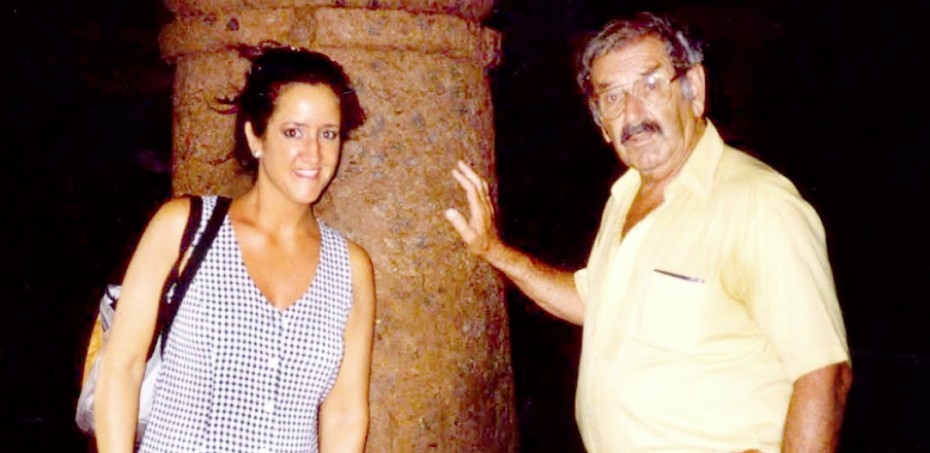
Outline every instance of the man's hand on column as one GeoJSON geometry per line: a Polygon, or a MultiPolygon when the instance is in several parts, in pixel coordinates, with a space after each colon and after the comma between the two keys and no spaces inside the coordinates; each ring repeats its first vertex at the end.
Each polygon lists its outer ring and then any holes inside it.
{"type": "Polygon", "coordinates": [[[458,161],[456,168],[452,170],[452,176],[466,192],[471,217],[467,220],[457,209],[447,209],[444,214],[462,238],[469,251],[480,258],[490,261],[493,253],[498,249],[504,247],[497,232],[494,206],[489,194],[488,184],[462,161],[458,161]]]}

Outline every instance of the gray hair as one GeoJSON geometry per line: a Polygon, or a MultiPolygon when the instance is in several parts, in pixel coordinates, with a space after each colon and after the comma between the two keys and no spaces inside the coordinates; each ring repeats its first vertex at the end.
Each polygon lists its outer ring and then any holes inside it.
{"type": "MultiPolygon", "coordinates": [[[[595,61],[612,51],[620,49],[648,37],[654,37],[663,42],[676,72],[682,73],[703,61],[703,52],[699,43],[688,36],[688,31],[683,27],[673,23],[670,19],[648,12],[640,12],[630,17],[614,19],[607,24],[587,42],[578,60],[577,83],[586,99],[590,99],[594,92],[591,80],[591,70],[595,61]]],[[[592,110],[596,120],[598,114],[592,110]]]]}

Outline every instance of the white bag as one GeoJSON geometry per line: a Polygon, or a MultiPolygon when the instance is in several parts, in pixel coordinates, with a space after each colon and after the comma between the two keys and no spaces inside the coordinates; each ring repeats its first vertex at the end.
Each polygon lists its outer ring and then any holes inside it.
{"type": "MultiPolygon", "coordinates": [[[[157,380],[162,360],[163,344],[169,334],[171,325],[188,287],[215,237],[228,210],[231,199],[217,196],[216,204],[197,244],[192,244],[202,221],[202,199],[198,197],[190,197],[190,212],[179,249],[179,257],[165,282],[159,304],[159,312],[156,324],[156,338],[147,362],[140,390],[136,435],[137,444],[141,441],[152,412],[157,380]],[[193,248],[185,268],[180,272],[182,258],[191,244],[193,248]]],[[[75,420],[78,427],[86,433],[92,433],[94,429],[94,408],[96,384],[98,379],[101,356],[106,347],[108,333],[114,318],[116,305],[120,292],[120,285],[109,285],[100,302],[98,318],[85,361],[85,375],[76,410],[75,420]],[[87,367],[87,363],[92,363],[91,368],[87,367]],[[101,337],[97,342],[96,334],[101,337]]]]}
{"type": "MultiPolygon", "coordinates": [[[[101,357],[104,350],[109,332],[115,313],[115,305],[120,293],[120,285],[108,285],[107,289],[100,302],[98,318],[103,328],[103,348],[92,358],[93,365],[85,379],[78,402],[75,420],[77,425],[82,431],[90,433],[94,431],[94,399],[101,357]]],[[[140,390],[138,419],[136,431],[136,439],[141,439],[144,434],[153,406],[156,381],[161,363],[161,350],[162,336],[159,334],[152,355],[147,362],[140,390]]]]}

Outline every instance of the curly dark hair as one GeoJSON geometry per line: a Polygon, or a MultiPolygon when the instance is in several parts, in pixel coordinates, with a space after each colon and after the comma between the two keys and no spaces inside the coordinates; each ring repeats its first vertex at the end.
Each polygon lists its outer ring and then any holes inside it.
{"type": "Polygon", "coordinates": [[[324,54],[303,49],[265,43],[259,47],[241,47],[238,52],[252,63],[246,77],[245,85],[237,95],[230,99],[220,99],[220,103],[230,105],[229,113],[236,113],[235,140],[235,157],[244,170],[253,173],[257,167],[257,160],[252,154],[245,136],[244,126],[246,122],[250,123],[256,136],[263,137],[279,96],[287,85],[297,83],[328,86],[339,99],[341,119],[340,136],[344,140],[365,122],[365,115],[349,79],[341,66],[324,54]]]}
{"type": "MultiPolygon", "coordinates": [[[[655,37],[663,42],[676,72],[681,73],[696,65],[701,64],[703,60],[702,44],[690,37],[687,29],[666,17],[651,12],[638,12],[631,16],[618,18],[610,21],[597,33],[588,40],[578,58],[576,80],[579,87],[586,99],[591,99],[594,90],[591,81],[591,72],[595,61],[612,51],[620,49],[648,37],[655,37]]],[[[597,112],[592,109],[593,116],[597,119],[597,112]]]]}

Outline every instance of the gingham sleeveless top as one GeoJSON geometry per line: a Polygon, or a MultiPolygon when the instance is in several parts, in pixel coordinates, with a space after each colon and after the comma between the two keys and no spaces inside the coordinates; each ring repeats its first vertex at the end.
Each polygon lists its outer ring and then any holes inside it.
{"type": "MultiPolygon", "coordinates": [[[[343,355],[343,336],[353,297],[347,243],[341,234],[320,222],[321,240],[320,262],[310,288],[287,310],[278,311],[262,294],[248,274],[228,215],[191,283],[172,326],[157,383],[153,413],[140,448],[141,453],[172,452],[318,452],[318,409],[335,381],[343,355]]],[[[216,197],[204,197],[202,220],[209,218],[216,203],[216,197]]],[[[207,222],[202,222],[196,241],[207,222]]]]}

